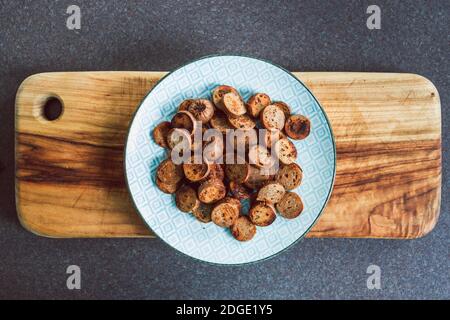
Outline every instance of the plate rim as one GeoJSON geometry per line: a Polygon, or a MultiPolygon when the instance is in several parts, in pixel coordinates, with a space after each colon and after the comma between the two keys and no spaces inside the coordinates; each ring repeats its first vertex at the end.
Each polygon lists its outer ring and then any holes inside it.
{"type": "Polygon", "coordinates": [[[323,107],[309,88],[303,81],[296,77],[292,72],[281,66],[268,60],[240,54],[211,54],[194,59],[182,64],[169,72],[156,82],[139,103],[132,116],[127,129],[126,137],[123,152],[123,164],[126,187],[130,196],[133,207],[145,224],[154,235],[166,245],[175,250],[176,253],[180,254],[203,263],[218,266],[239,266],[250,265],[265,261],[273,258],[288,250],[301,241],[316,224],[323,213],[331,197],[335,182],[337,162],[336,145],[334,134],[332,128],[331,123],[323,107]],[[271,65],[282,70],[302,85],[313,98],[321,110],[324,116],[330,132],[333,150],[333,173],[331,182],[326,199],[319,213],[312,223],[305,232],[289,245],[277,252],[263,258],[252,261],[237,263],[224,263],[208,261],[195,257],[181,251],[167,242],[155,232],[146,220],[136,204],[133,195],[131,191],[127,173],[127,160],[126,162],[127,149],[130,136],[131,128],[136,118],[138,112],[147,98],[164,80],[175,72],[193,63],[215,57],[223,57],[246,58],[257,60],[271,65]]]}

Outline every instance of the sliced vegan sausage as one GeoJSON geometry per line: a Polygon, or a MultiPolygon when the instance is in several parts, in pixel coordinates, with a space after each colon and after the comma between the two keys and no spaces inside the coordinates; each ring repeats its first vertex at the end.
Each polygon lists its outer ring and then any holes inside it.
{"type": "Polygon", "coordinates": [[[267,94],[263,93],[257,93],[250,98],[247,103],[247,112],[253,117],[258,117],[261,111],[266,107],[271,104],[271,100],[269,96],[267,94]]]}
{"type": "Polygon", "coordinates": [[[291,163],[291,164],[283,166],[278,172],[276,177],[276,181],[283,185],[286,190],[289,191],[294,189],[298,187],[301,183],[303,175],[303,171],[299,165],[295,163],[291,163]]]}
{"type": "Polygon", "coordinates": [[[297,193],[293,192],[286,192],[280,202],[276,204],[276,207],[280,214],[284,217],[288,219],[293,219],[299,216],[303,210],[304,206],[302,201],[300,197],[297,193]]]}
{"type": "Polygon", "coordinates": [[[281,139],[276,142],[274,148],[275,148],[275,152],[277,156],[282,163],[287,165],[293,163],[297,158],[297,150],[295,146],[289,139],[285,138],[286,139],[281,139]]]}
{"type": "Polygon", "coordinates": [[[271,225],[275,220],[276,218],[276,213],[275,209],[271,204],[263,202],[258,201],[254,203],[249,212],[249,217],[252,223],[256,225],[256,226],[260,226],[262,227],[271,225]]]}
{"type": "Polygon", "coordinates": [[[236,117],[242,115],[246,113],[246,108],[244,103],[241,97],[238,93],[233,92],[229,92],[224,95],[221,102],[223,110],[224,110],[227,115],[236,117]]]}
{"type": "Polygon", "coordinates": [[[234,203],[227,200],[221,201],[213,208],[211,215],[212,221],[217,225],[223,227],[231,227],[238,218],[240,213],[238,206],[234,203]]]}
{"type": "Polygon", "coordinates": [[[193,216],[197,218],[200,222],[207,223],[211,222],[211,215],[213,207],[213,205],[211,204],[207,204],[200,202],[199,206],[198,207],[193,209],[192,212],[193,216]]]}
{"type": "Polygon", "coordinates": [[[281,130],[284,128],[285,124],[285,115],[283,111],[278,107],[274,105],[270,105],[266,107],[265,107],[260,114],[260,120],[263,127],[267,129],[272,131],[281,130]]]}
{"type": "Polygon", "coordinates": [[[159,189],[163,192],[169,194],[174,194],[177,190],[179,186],[180,182],[174,183],[166,183],[162,182],[159,178],[156,178],[156,184],[159,189]]]}
{"type": "Polygon", "coordinates": [[[218,179],[212,178],[214,179],[209,179],[201,183],[201,184],[198,190],[198,197],[201,202],[209,204],[210,203],[214,203],[222,199],[226,196],[226,188],[222,181],[218,179]]]}
{"type": "Polygon", "coordinates": [[[237,129],[253,129],[256,125],[255,121],[249,116],[246,114],[241,115],[236,117],[229,117],[228,120],[233,127],[237,129]]]}
{"type": "Polygon", "coordinates": [[[276,182],[268,182],[260,189],[258,193],[257,200],[260,201],[268,202],[272,204],[278,203],[283,197],[285,193],[285,189],[280,183],[276,182]]]}
{"type": "Polygon", "coordinates": [[[255,235],[256,233],[256,227],[250,220],[247,216],[239,216],[241,217],[237,218],[233,225],[232,224],[231,230],[233,237],[239,241],[248,241],[252,239],[255,235]]]}
{"type": "Polygon", "coordinates": [[[192,114],[190,112],[186,111],[178,111],[174,116],[171,121],[171,124],[173,128],[183,128],[190,132],[192,135],[196,127],[196,120],[192,114]]]}
{"type": "Polygon", "coordinates": [[[219,109],[223,111],[225,111],[221,108],[223,108],[222,103],[223,97],[226,93],[233,92],[239,95],[238,91],[234,88],[230,86],[224,85],[223,85],[216,87],[212,92],[212,99],[215,106],[219,109]]]}
{"type": "Polygon", "coordinates": [[[168,146],[166,138],[168,134],[168,133],[172,128],[171,123],[167,121],[163,121],[165,122],[161,122],[158,126],[157,125],[153,131],[153,138],[156,143],[160,146],[164,148],[168,148],[168,146]]]}
{"type": "Polygon", "coordinates": [[[210,172],[210,166],[207,162],[203,162],[199,164],[194,163],[194,158],[192,157],[189,163],[184,163],[183,165],[183,169],[185,177],[189,180],[193,182],[197,182],[202,180],[208,176],[210,172]]]}
{"type": "Polygon", "coordinates": [[[188,109],[189,105],[195,101],[195,99],[188,99],[184,100],[180,105],[179,104],[178,111],[188,111],[188,109]]]}
{"type": "Polygon", "coordinates": [[[158,166],[157,171],[157,178],[162,182],[168,184],[173,184],[177,183],[183,179],[184,175],[182,166],[174,164],[171,159],[166,159],[158,166]]]}
{"type": "Polygon", "coordinates": [[[285,124],[285,131],[287,135],[291,138],[295,140],[300,140],[304,139],[310,134],[311,124],[309,119],[302,115],[291,115],[287,120],[285,124]]]}
{"type": "Polygon", "coordinates": [[[186,111],[190,112],[194,117],[196,120],[201,121],[203,125],[204,124],[208,123],[212,118],[214,114],[214,108],[213,103],[206,99],[196,99],[188,105],[186,111]]]}
{"type": "Polygon", "coordinates": [[[191,212],[200,205],[199,199],[197,198],[197,194],[195,190],[195,189],[188,185],[183,185],[176,193],[176,206],[182,211],[187,213],[191,212]]]}

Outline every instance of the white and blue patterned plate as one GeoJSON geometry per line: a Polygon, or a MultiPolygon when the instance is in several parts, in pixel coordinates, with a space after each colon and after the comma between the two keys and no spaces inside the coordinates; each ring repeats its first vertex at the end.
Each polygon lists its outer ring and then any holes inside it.
{"type": "Polygon", "coordinates": [[[135,114],[130,126],[125,151],[125,174],[128,187],[137,210],[154,233],[171,246],[183,253],[194,258],[212,263],[231,265],[249,263],[269,258],[289,247],[303,237],[314,224],[322,212],[330,196],[334,181],[336,165],[335,146],[331,128],[323,109],[305,85],[290,73],[282,68],[270,63],[252,58],[240,56],[209,56],[195,61],[177,69],[162,79],[144,99],[135,114]],[[250,242],[240,242],[234,239],[229,230],[217,226],[213,223],[205,224],[199,222],[192,215],[181,212],[176,207],[173,196],[161,192],[156,185],[155,178],[157,166],[165,157],[165,151],[152,140],[151,133],[157,124],[171,119],[180,103],[186,98],[210,98],[211,90],[218,85],[230,85],[238,89],[246,101],[253,93],[262,92],[266,93],[275,101],[284,101],[291,106],[293,113],[303,114],[311,120],[311,133],[307,139],[300,141],[293,141],[299,152],[298,162],[304,173],[303,183],[294,191],[299,193],[304,203],[304,211],[297,219],[289,220],[279,216],[272,225],[262,228],[258,227],[256,235],[250,242]]]}

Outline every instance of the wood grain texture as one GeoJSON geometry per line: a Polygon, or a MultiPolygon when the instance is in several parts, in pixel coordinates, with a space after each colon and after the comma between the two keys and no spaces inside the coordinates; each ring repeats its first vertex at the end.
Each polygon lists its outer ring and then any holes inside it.
{"type": "MultiPolygon", "coordinates": [[[[161,72],[79,72],[37,74],[26,79],[18,90],[16,102],[16,200],[19,219],[25,228],[37,234],[50,237],[144,237],[152,235],[134,209],[125,186],[123,170],[123,147],[131,115],[145,95],[165,73],[161,72]],[[49,122],[41,116],[42,105],[51,96],[59,97],[64,103],[64,113],[57,121],[49,122]]],[[[441,176],[441,112],[438,92],[432,83],[423,77],[411,74],[360,73],[295,73],[312,91],[324,107],[333,127],[337,148],[337,171],[335,187],[327,208],[307,237],[418,238],[430,232],[437,222],[440,208],[441,176]]]]}

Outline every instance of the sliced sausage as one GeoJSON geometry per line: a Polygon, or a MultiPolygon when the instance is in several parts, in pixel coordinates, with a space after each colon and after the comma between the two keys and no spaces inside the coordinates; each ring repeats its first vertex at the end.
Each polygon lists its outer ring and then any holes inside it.
{"type": "Polygon", "coordinates": [[[198,197],[202,203],[214,203],[222,199],[226,196],[226,188],[222,181],[218,179],[209,179],[201,183],[201,184],[198,190],[198,197]]]}
{"type": "Polygon", "coordinates": [[[284,128],[287,135],[291,138],[295,140],[300,140],[304,139],[310,134],[311,124],[309,119],[302,115],[291,115],[287,120],[284,128]]]}
{"type": "Polygon", "coordinates": [[[257,198],[257,201],[261,201],[268,202],[272,204],[278,203],[283,197],[285,193],[285,189],[280,183],[274,182],[268,182],[259,190],[257,198]]]}
{"type": "Polygon", "coordinates": [[[200,205],[200,203],[196,193],[195,189],[188,185],[183,185],[176,193],[176,206],[182,211],[187,213],[191,212],[200,205]]]}
{"type": "Polygon", "coordinates": [[[276,181],[283,185],[285,189],[289,191],[294,189],[300,186],[302,179],[303,175],[303,171],[299,165],[295,163],[291,163],[291,164],[283,166],[278,172],[276,177],[276,181]]]}
{"type": "Polygon", "coordinates": [[[271,104],[271,100],[269,96],[267,94],[263,93],[257,93],[250,98],[247,103],[247,112],[253,117],[258,117],[261,111],[266,107],[271,104]]]}
{"type": "Polygon", "coordinates": [[[262,227],[271,225],[275,220],[276,218],[276,212],[274,207],[268,203],[258,201],[254,203],[249,212],[249,217],[252,223],[256,225],[256,226],[260,226],[262,227]]]}
{"type": "Polygon", "coordinates": [[[196,99],[188,105],[186,111],[190,112],[194,117],[196,120],[202,122],[202,124],[205,124],[209,122],[212,118],[214,114],[214,108],[213,103],[206,99],[196,99]]]}
{"type": "Polygon", "coordinates": [[[181,165],[175,165],[172,161],[171,159],[166,159],[159,165],[156,174],[157,172],[157,178],[162,182],[168,184],[173,184],[177,183],[183,179],[184,177],[183,169],[181,165]]]}
{"type": "Polygon", "coordinates": [[[231,230],[233,237],[239,241],[248,241],[252,239],[255,235],[256,233],[256,227],[247,216],[239,216],[241,217],[237,218],[233,225],[232,224],[231,230]]]}
{"type": "Polygon", "coordinates": [[[265,108],[264,108],[260,114],[260,120],[263,127],[269,130],[274,131],[281,130],[284,128],[285,124],[285,115],[283,111],[278,107],[274,105],[270,105],[265,108]]]}
{"type": "Polygon", "coordinates": [[[171,123],[167,121],[163,122],[161,122],[158,126],[157,125],[153,131],[153,138],[156,143],[160,146],[164,148],[168,148],[168,146],[166,138],[168,134],[168,133],[172,128],[171,123]]]}
{"type": "Polygon", "coordinates": [[[289,139],[285,138],[286,139],[281,139],[274,144],[275,152],[277,156],[282,163],[287,165],[292,163],[296,161],[297,157],[297,150],[295,146],[289,139]]]}
{"type": "Polygon", "coordinates": [[[284,217],[288,219],[293,219],[299,216],[303,210],[304,206],[302,201],[300,197],[297,193],[293,192],[286,192],[284,196],[279,203],[276,204],[276,207],[280,214],[284,217]]]}

